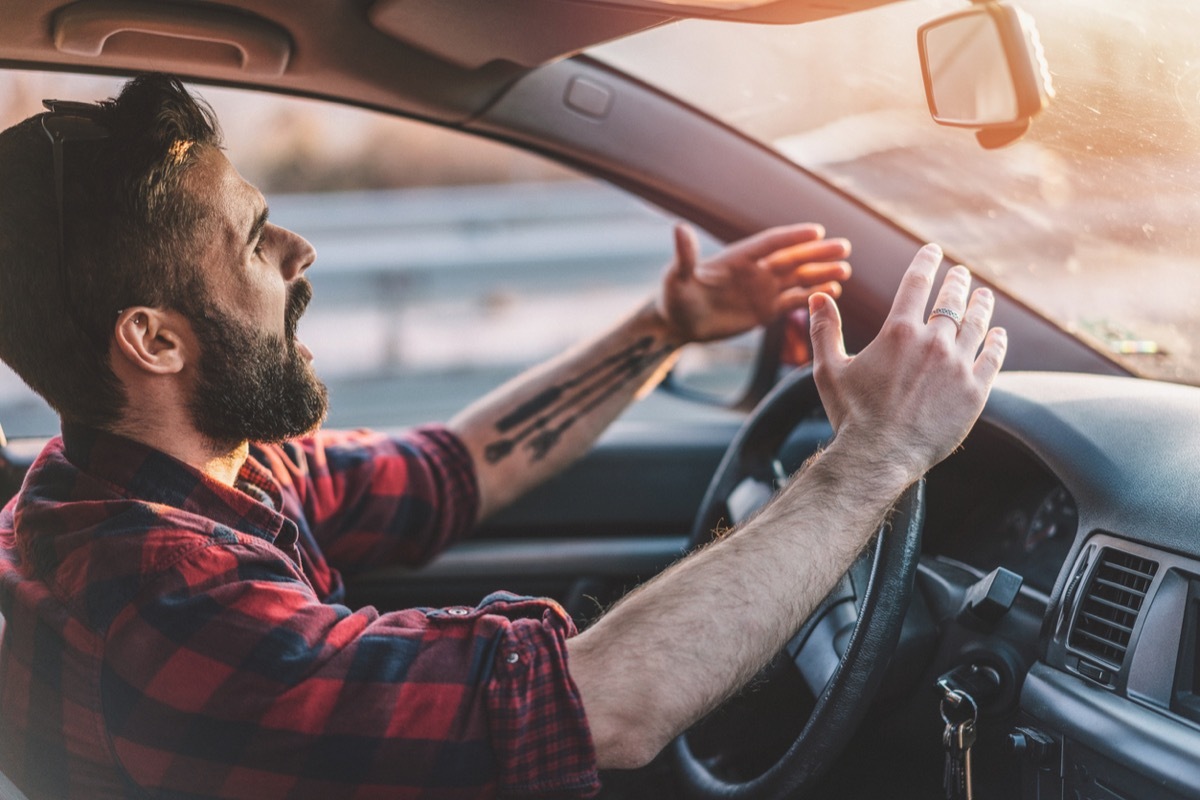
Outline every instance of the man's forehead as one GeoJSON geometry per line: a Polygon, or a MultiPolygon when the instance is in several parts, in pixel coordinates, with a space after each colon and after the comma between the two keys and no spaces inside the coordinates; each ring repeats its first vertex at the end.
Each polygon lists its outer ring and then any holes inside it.
{"type": "Polygon", "coordinates": [[[244,245],[252,228],[265,211],[267,204],[261,192],[242,177],[222,151],[207,146],[198,155],[196,163],[186,174],[185,187],[206,211],[204,224],[211,227],[209,233],[219,244],[239,248],[244,245]]]}

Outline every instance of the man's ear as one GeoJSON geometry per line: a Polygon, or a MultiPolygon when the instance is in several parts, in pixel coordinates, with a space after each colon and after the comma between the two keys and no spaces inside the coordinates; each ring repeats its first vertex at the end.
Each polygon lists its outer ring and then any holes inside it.
{"type": "Polygon", "coordinates": [[[117,353],[132,367],[149,373],[165,375],[182,371],[187,361],[187,349],[185,345],[186,331],[190,330],[184,317],[178,312],[147,307],[131,307],[120,312],[115,325],[114,338],[117,353]]]}

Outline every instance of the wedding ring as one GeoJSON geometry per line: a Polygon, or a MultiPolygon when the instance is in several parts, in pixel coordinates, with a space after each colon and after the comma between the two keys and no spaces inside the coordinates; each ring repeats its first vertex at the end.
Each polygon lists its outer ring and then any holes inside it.
{"type": "Polygon", "coordinates": [[[940,316],[946,317],[953,321],[957,329],[961,330],[962,318],[959,313],[952,309],[944,307],[940,307],[933,309],[929,316],[929,321],[935,317],[940,316]]]}

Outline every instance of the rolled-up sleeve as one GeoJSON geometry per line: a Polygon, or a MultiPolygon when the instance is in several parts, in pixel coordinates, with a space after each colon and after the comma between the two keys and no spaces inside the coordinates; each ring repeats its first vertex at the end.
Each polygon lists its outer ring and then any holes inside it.
{"type": "Polygon", "coordinates": [[[512,795],[534,795],[589,794],[598,788],[595,752],[578,690],[568,672],[566,639],[576,631],[569,616],[554,602],[497,594],[486,599],[479,609],[486,614],[518,615],[504,631],[488,693],[489,729],[501,768],[499,782],[503,793],[512,795]]]}
{"type": "Polygon", "coordinates": [[[124,770],[139,787],[169,792],[209,792],[223,796],[358,797],[586,797],[599,790],[595,754],[579,694],[568,673],[566,640],[574,631],[568,616],[554,602],[496,593],[475,608],[415,609],[384,614],[320,603],[296,570],[253,542],[193,551],[153,592],[118,616],[107,637],[101,683],[111,745],[124,770]]]}

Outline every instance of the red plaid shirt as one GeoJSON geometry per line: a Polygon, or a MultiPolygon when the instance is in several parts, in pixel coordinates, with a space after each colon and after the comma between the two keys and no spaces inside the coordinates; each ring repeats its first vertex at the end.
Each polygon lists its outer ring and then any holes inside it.
{"type": "Polygon", "coordinates": [[[0,766],[33,797],[164,797],[465,798],[503,794],[563,796],[593,793],[598,788],[594,751],[577,691],[567,672],[565,640],[573,631],[570,620],[555,603],[496,593],[475,608],[417,609],[384,614],[342,606],[340,574],[389,561],[421,562],[470,528],[479,502],[470,456],[448,430],[430,427],[397,439],[374,434],[326,432],[281,446],[255,447],[232,489],[161,453],[120,437],[72,428],[48,444],[31,469],[21,492],[0,514],[0,609],[7,620],[0,651],[0,766]]]}

